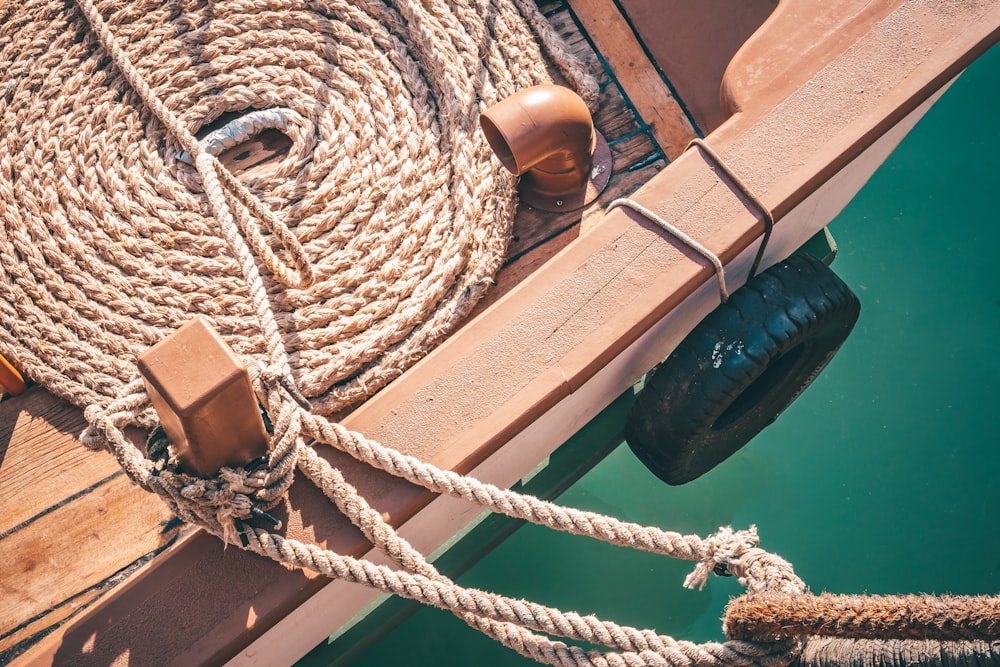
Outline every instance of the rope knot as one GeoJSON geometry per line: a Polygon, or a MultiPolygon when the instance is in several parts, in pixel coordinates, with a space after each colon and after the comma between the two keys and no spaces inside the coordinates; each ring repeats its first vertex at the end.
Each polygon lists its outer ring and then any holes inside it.
{"type": "Polygon", "coordinates": [[[194,477],[183,472],[171,454],[166,435],[160,427],[150,435],[147,450],[151,469],[146,486],[162,497],[176,514],[186,521],[200,525],[222,537],[225,542],[235,544],[237,535],[243,543],[243,522],[258,518],[264,518],[277,528],[282,523],[266,512],[275,505],[291,484],[291,471],[279,464],[272,466],[267,458],[263,457],[238,468],[223,467],[214,476],[206,478],[194,477]]]}
{"type": "Polygon", "coordinates": [[[255,361],[246,363],[251,376],[251,380],[258,394],[262,396],[269,390],[273,392],[281,389],[303,409],[309,411],[312,407],[308,399],[301,393],[296,382],[287,367],[271,365],[265,367],[255,361]]]}
{"type": "Polygon", "coordinates": [[[751,525],[747,530],[735,531],[729,526],[722,527],[714,534],[703,540],[702,545],[703,554],[695,568],[686,578],[683,584],[685,588],[692,589],[697,587],[700,591],[707,582],[708,576],[713,571],[727,572],[730,561],[739,557],[751,549],[759,546],[759,539],[755,525],[751,525]]]}

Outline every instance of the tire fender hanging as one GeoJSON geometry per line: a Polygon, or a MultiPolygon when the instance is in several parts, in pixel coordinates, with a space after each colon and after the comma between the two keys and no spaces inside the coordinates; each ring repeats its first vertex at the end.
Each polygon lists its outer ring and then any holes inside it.
{"type": "Polygon", "coordinates": [[[860,302],[846,284],[829,268],[813,255],[799,254],[777,264],[751,279],[701,322],[651,374],[626,420],[625,436],[629,446],[646,467],[668,484],[679,485],[697,478],[727,459],[777,418],[821,372],[852,330],[860,311],[860,302]]]}

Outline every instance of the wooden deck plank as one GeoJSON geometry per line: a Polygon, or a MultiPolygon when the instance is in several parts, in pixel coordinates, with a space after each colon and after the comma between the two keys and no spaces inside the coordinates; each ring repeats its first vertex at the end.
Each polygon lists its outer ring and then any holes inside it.
{"type": "Polygon", "coordinates": [[[103,588],[99,586],[90,589],[51,608],[4,634],[0,635],[0,664],[6,664],[14,657],[20,653],[22,643],[31,644],[33,639],[45,634],[48,630],[66,621],[88,606],[103,594],[103,588]]]}
{"type": "Polygon", "coordinates": [[[82,446],[76,438],[85,426],[82,411],[35,386],[14,400],[9,399],[0,403],[0,502],[0,537],[22,524],[117,472],[119,467],[113,456],[107,453],[92,453],[82,446]]]}
{"type": "MultiPolygon", "coordinates": [[[[614,169],[619,174],[634,165],[661,154],[658,148],[629,107],[629,101],[624,98],[617,86],[604,84],[598,106],[594,114],[594,122],[611,146],[614,169]]],[[[586,209],[559,213],[544,212],[522,205],[518,211],[508,252],[507,263],[514,262],[523,254],[532,250],[577,224],[590,215],[601,216],[600,209],[591,206],[586,209]]],[[[549,19],[557,28],[573,52],[588,58],[590,46],[582,36],[570,13],[564,6],[549,9],[549,19]]],[[[611,201],[605,196],[601,196],[601,201],[611,201]]]]}
{"type": "Polygon", "coordinates": [[[613,0],[567,0],[582,26],[615,75],[618,82],[640,115],[648,125],[656,142],[670,160],[676,159],[696,134],[683,110],[652,63],[645,57],[643,48],[613,0]]]}
{"type": "Polygon", "coordinates": [[[90,589],[94,584],[110,578],[125,564],[130,564],[150,553],[160,550],[176,538],[183,526],[158,497],[139,491],[123,473],[76,499],[72,504],[59,507],[0,540],[0,562],[4,562],[5,574],[0,583],[0,637],[17,629],[27,619],[32,619],[90,589]]]}
{"type": "MultiPolygon", "coordinates": [[[[646,133],[609,134],[615,176],[596,202],[582,209],[557,214],[540,211],[522,205],[516,220],[508,253],[508,263],[515,261],[523,254],[545,244],[553,237],[589,218],[599,219],[603,213],[602,207],[616,197],[635,189],[643,182],[633,168],[649,161],[659,160],[663,164],[661,155],[646,133]]],[[[609,100],[608,105],[616,109],[619,114],[629,113],[616,90],[612,96],[618,100],[609,100]]],[[[604,132],[605,128],[598,124],[599,129],[604,132]]]]}

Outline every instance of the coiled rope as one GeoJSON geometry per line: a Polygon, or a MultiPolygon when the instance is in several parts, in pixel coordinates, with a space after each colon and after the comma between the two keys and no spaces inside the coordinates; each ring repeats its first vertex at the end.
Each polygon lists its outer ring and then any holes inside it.
{"type": "Polygon", "coordinates": [[[279,0],[88,2],[25,0],[0,6],[0,353],[40,385],[82,407],[109,402],[132,377],[134,357],[196,315],[206,315],[235,350],[266,365],[279,364],[318,413],[333,414],[359,402],[398,375],[453,329],[484,292],[502,260],[515,211],[514,180],[493,157],[478,127],[479,112],[519,89],[552,80],[543,52],[559,67],[565,80],[593,104],[597,86],[584,65],[572,57],[530,0],[329,1],[306,3],[279,0]],[[254,128],[284,132],[291,144],[288,153],[240,181],[218,162],[217,126],[254,128]]]}

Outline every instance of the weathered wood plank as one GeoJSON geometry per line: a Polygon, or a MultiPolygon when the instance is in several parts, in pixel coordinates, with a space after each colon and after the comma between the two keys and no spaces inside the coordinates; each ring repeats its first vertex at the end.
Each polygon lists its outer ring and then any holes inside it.
{"type": "Polygon", "coordinates": [[[140,491],[123,473],[74,499],[72,503],[58,507],[6,536],[0,542],[0,562],[4,563],[4,576],[0,581],[0,636],[6,635],[31,619],[97,585],[145,555],[163,548],[177,537],[183,525],[175,520],[166,505],[156,496],[140,491]]]}
{"type": "Polygon", "coordinates": [[[288,153],[291,146],[291,141],[288,136],[275,129],[268,129],[246,142],[224,151],[218,155],[219,160],[236,175],[245,175],[249,177],[254,177],[266,173],[272,160],[288,153]]]}
{"type": "Polygon", "coordinates": [[[493,289],[483,298],[472,314],[478,314],[516,286],[553,256],[582,234],[586,233],[599,224],[604,215],[604,210],[608,203],[618,197],[626,195],[657,173],[665,165],[662,159],[626,174],[626,177],[614,179],[599,199],[584,210],[577,224],[571,224],[549,238],[544,243],[525,251],[506,265],[498,272],[493,289]]]}
{"type": "Polygon", "coordinates": [[[55,607],[48,609],[39,616],[31,619],[6,634],[0,635],[0,664],[6,664],[22,653],[23,648],[30,646],[34,639],[47,632],[52,628],[71,618],[78,612],[84,609],[101,595],[105,589],[101,586],[97,586],[61,603],[55,607]]]}
{"type": "Polygon", "coordinates": [[[596,202],[583,209],[557,214],[532,209],[523,204],[514,225],[513,234],[508,251],[508,263],[515,261],[522,255],[544,244],[557,235],[589,218],[595,217],[599,219],[602,214],[601,204],[605,205],[614,198],[635,189],[642,183],[634,168],[650,160],[656,160],[660,155],[645,133],[638,133],[617,141],[617,136],[610,139],[617,142],[611,145],[614,172],[607,188],[596,202]]]}
{"type": "MultiPolygon", "coordinates": [[[[685,114],[654,66],[644,55],[644,50],[613,0],[567,0],[597,49],[602,55],[619,83],[639,114],[649,126],[654,138],[668,158],[674,160],[696,134],[685,114]]],[[[553,17],[553,25],[558,21],[553,17]]]]}
{"type": "Polygon", "coordinates": [[[15,399],[8,399],[0,404],[0,536],[76,494],[81,492],[118,471],[119,466],[111,454],[90,452],[75,438],[86,425],[81,411],[36,386],[15,399]]]}
{"type": "MultiPolygon", "coordinates": [[[[630,171],[637,165],[662,157],[662,153],[648,132],[635,116],[620,88],[609,79],[609,73],[605,71],[599,77],[603,82],[600,100],[594,114],[594,124],[611,146],[614,173],[608,188],[598,201],[606,203],[623,192],[628,192],[640,183],[630,171]]],[[[599,219],[602,214],[601,207],[596,202],[585,209],[558,214],[534,210],[522,205],[518,213],[508,251],[507,264],[518,262],[522,254],[531,253],[534,259],[525,266],[537,267],[541,256],[549,257],[561,248],[561,243],[544,252],[536,252],[537,248],[589,218],[599,219]]],[[[582,58],[594,58],[591,48],[565,3],[545,3],[540,8],[573,51],[582,58]]],[[[502,286],[511,283],[498,278],[498,286],[489,297],[493,301],[506,291],[502,286]]],[[[517,275],[523,276],[528,274],[520,270],[517,275]]]]}

